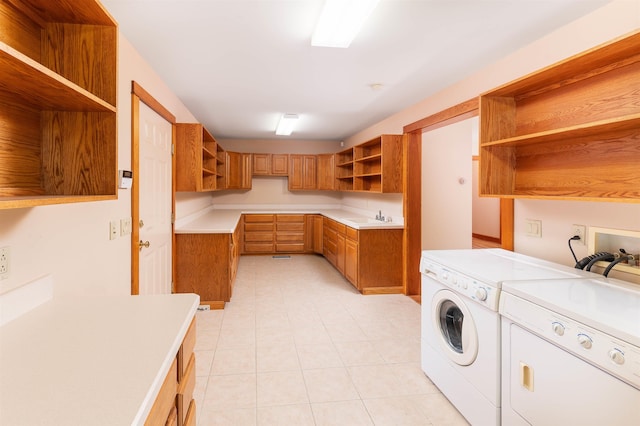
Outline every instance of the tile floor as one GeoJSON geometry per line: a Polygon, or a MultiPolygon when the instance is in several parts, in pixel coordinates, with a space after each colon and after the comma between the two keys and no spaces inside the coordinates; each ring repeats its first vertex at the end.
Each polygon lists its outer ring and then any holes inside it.
{"type": "Polygon", "coordinates": [[[400,295],[382,295],[362,296],[321,256],[299,255],[286,259],[274,259],[270,256],[241,256],[232,300],[224,310],[197,312],[197,373],[195,394],[199,426],[223,425],[466,425],[465,420],[420,370],[420,306],[410,298],[400,295]]]}

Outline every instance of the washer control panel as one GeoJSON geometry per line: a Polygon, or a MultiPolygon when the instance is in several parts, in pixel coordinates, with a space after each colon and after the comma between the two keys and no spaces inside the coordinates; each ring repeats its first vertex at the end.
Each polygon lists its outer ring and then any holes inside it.
{"type": "Polygon", "coordinates": [[[498,310],[499,291],[495,287],[488,285],[470,277],[422,257],[420,267],[421,273],[435,280],[458,293],[469,298],[494,311],[498,310]]]}
{"type": "Polygon", "coordinates": [[[500,311],[501,315],[528,329],[549,341],[636,387],[640,390],[640,348],[617,338],[559,314],[508,293],[502,291],[500,305],[500,311]]]}

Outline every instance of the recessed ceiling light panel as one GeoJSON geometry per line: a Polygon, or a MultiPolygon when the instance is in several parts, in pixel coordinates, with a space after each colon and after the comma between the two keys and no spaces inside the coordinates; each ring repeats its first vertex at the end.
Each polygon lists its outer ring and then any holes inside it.
{"type": "Polygon", "coordinates": [[[298,114],[283,114],[279,121],[278,125],[276,129],[276,135],[289,136],[292,132],[294,127],[297,122],[298,118],[298,114]]]}
{"type": "Polygon", "coordinates": [[[325,0],[324,6],[312,37],[311,44],[313,46],[341,48],[347,48],[360,30],[364,22],[374,9],[380,0],[325,0]]]}

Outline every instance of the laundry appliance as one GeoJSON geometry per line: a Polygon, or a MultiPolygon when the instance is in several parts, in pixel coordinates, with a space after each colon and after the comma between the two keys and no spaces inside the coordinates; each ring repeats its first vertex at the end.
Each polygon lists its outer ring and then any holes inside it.
{"type": "Polygon", "coordinates": [[[640,286],[613,279],[606,280],[560,280],[551,287],[537,281],[511,283],[504,282],[499,310],[502,315],[502,420],[505,425],[522,426],[534,425],[629,426],[640,425],[640,286]]]}
{"type": "Polygon", "coordinates": [[[501,398],[500,390],[501,358],[501,324],[498,310],[502,281],[514,282],[534,279],[549,281],[571,278],[596,277],[596,274],[500,249],[465,249],[461,250],[423,250],[420,265],[422,284],[421,365],[424,372],[472,425],[499,425],[501,398]]]}

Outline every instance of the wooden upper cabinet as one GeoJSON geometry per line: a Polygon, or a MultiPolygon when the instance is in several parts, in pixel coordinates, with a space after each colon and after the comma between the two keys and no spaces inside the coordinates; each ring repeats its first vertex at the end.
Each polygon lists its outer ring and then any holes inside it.
{"type": "Polygon", "coordinates": [[[289,177],[288,186],[289,190],[313,190],[317,189],[317,159],[315,155],[289,154],[289,177]]]}
{"type": "Polygon", "coordinates": [[[0,141],[0,208],[15,208],[51,204],[116,199],[117,195],[117,137],[116,114],[117,76],[117,24],[98,2],[93,0],[82,0],[61,3],[42,0],[14,0],[0,2],[0,79],[2,83],[0,141]]]}
{"type": "Polygon", "coordinates": [[[483,94],[480,98],[480,195],[515,198],[538,198],[636,202],[640,201],[640,104],[637,100],[640,82],[640,30],[572,57],[483,94]]]}
{"type": "Polygon", "coordinates": [[[253,160],[253,175],[280,176],[288,176],[288,154],[257,154],[252,154],[253,160]]]}
{"type": "Polygon", "coordinates": [[[401,193],[403,189],[402,184],[402,161],[403,135],[382,135],[371,140],[340,152],[336,154],[336,164],[335,171],[337,183],[337,190],[344,191],[354,191],[388,193],[401,193]]]}
{"type": "Polygon", "coordinates": [[[176,123],[176,190],[195,192],[219,190],[226,188],[226,164],[227,158],[226,153],[202,124],[196,123],[176,123]]]}
{"type": "Polygon", "coordinates": [[[336,190],[335,171],[335,154],[319,154],[316,156],[317,160],[317,190],[336,190]]]}
{"type": "Polygon", "coordinates": [[[227,152],[226,161],[226,189],[251,189],[252,184],[251,177],[252,170],[251,169],[251,154],[234,152],[227,152]]]}

